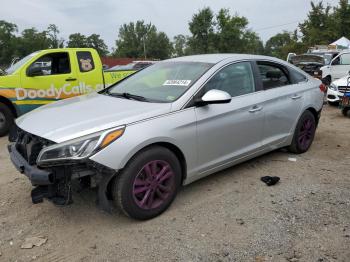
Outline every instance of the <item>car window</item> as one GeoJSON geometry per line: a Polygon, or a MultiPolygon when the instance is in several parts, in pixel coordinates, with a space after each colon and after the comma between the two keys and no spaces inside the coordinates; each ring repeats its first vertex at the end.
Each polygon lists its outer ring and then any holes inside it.
{"type": "Polygon", "coordinates": [[[350,53],[346,53],[348,54],[344,54],[340,56],[340,65],[350,65],[350,53]]]}
{"type": "Polygon", "coordinates": [[[285,70],[279,65],[275,65],[270,63],[265,63],[259,62],[258,65],[262,82],[263,83],[263,87],[265,90],[284,86],[291,84],[285,70]]]}
{"type": "Polygon", "coordinates": [[[228,66],[223,69],[211,78],[204,88],[205,93],[210,90],[215,89],[224,91],[228,93],[233,97],[251,93],[255,91],[255,84],[254,77],[252,69],[250,62],[243,62],[239,63],[236,63],[228,66]]]}
{"type": "Polygon", "coordinates": [[[95,67],[91,52],[87,51],[78,51],[77,54],[77,58],[79,66],[79,70],[84,73],[92,71],[95,67]]]}
{"type": "Polygon", "coordinates": [[[52,75],[67,74],[71,72],[69,56],[67,52],[60,52],[56,53],[53,53],[45,55],[39,58],[31,64],[29,68],[40,68],[42,73],[42,75],[52,75]]]}

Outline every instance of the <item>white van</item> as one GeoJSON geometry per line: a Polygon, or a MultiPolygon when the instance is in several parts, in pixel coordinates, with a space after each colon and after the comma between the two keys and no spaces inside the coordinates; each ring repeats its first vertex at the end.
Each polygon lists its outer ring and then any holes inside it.
{"type": "Polygon", "coordinates": [[[322,74],[322,78],[323,82],[327,85],[329,85],[334,81],[339,79],[349,74],[350,68],[350,50],[349,50],[342,52],[332,60],[330,64],[321,68],[322,74]]]}

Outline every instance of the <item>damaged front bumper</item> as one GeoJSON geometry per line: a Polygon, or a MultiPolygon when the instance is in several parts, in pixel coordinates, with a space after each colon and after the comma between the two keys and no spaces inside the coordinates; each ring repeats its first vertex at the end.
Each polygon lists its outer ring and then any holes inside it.
{"type": "Polygon", "coordinates": [[[116,174],[116,171],[91,161],[75,163],[68,163],[58,166],[56,166],[41,168],[34,165],[30,165],[17,149],[15,143],[8,145],[8,150],[10,154],[10,159],[18,171],[26,176],[31,182],[34,188],[31,193],[32,202],[35,204],[43,202],[44,199],[48,199],[57,205],[67,205],[72,203],[72,181],[75,180],[81,182],[86,186],[91,186],[92,184],[98,188],[97,193],[97,202],[100,208],[106,211],[111,211],[110,197],[107,196],[108,186],[116,174]],[[91,182],[92,178],[94,182],[91,182]]]}
{"type": "Polygon", "coordinates": [[[31,182],[33,186],[42,185],[48,185],[53,184],[53,176],[52,172],[40,169],[35,166],[31,166],[17,150],[14,144],[10,144],[12,145],[8,145],[8,150],[10,154],[10,158],[12,162],[18,171],[28,177],[31,182]]]}

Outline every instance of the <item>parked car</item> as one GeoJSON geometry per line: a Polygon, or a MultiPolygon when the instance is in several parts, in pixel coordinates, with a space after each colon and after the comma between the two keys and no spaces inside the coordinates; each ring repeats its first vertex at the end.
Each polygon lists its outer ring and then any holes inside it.
{"type": "Polygon", "coordinates": [[[338,104],[342,99],[349,83],[348,84],[349,75],[347,75],[331,83],[327,91],[327,101],[331,104],[338,104]]]}
{"type": "Polygon", "coordinates": [[[290,63],[298,67],[305,72],[312,76],[317,78],[321,78],[322,77],[322,73],[320,69],[320,68],[324,66],[326,62],[324,58],[324,57],[318,55],[310,54],[305,54],[303,55],[297,55],[290,58],[290,63]]]}
{"type": "Polygon", "coordinates": [[[15,118],[24,114],[40,106],[51,102],[70,97],[100,90],[118,81],[136,71],[137,70],[110,70],[107,72],[103,72],[100,58],[96,50],[89,48],[64,48],[60,49],[52,49],[35,52],[18,61],[5,70],[5,75],[0,76],[0,136],[6,135],[15,118]]]}
{"type": "Polygon", "coordinates": [[[329,65],[327,65],[321,68],[323,81],[326,85],[330,85],[333,82],[347,75],[350,70],[350,51],[344,51],[339,54],[334,58],[332,60],[329,65]]]}
{"type": "Polygon", "coordinates": [[[322,79],[322,72],[321,68],[325,66],[330,64],[333,58],[335,58],[339,53],[339,51],[334,50],[324,51],[316,50],[309,53],[304,54],[300,55],[296,55],[295,53],[289,53],[287,59],[288,62],[298,67],[309,74],[310,75],[319,79],[322,79]]]}
{"type": "Polygon", "coordinates": [[[110,199],[127,215],[136,219],[150,219],[164,212],[174,199],[181,185],[186,185],[210,174],[276,149],[286,147],[291,152],[298,154],[306,152],[312,144],[322,108],[325,88],[321,81],[311,77],[299,69],[281,60],[263,56],[228,54],[215,54],[183,57],[162,61],[127,78],[101,92],[64,100],[44,106],[23,116],[16,120],[17,128],[10,135],[9,150],[12,162],[20,172],[27,176],[35,187],[32,192],[32,202],[37,203],[47,198],[57,204],[62,205],[72,203],[71,180],[85,180],[84,184],[98,185],[98,202],[105,207],[110,199]]]}

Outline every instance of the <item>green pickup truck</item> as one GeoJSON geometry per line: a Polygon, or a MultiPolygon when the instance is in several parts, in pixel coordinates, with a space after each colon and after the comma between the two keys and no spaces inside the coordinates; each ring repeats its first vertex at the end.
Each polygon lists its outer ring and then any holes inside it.
{"type": "Polygon", "coordinates": [[[89,48],[63,48],[44,50],[35,52],[23,58],[4,71],[0,77],[0,136],[6,135],[15,118],[40,106],[62,99],[101,90],[119,81],[137,70],[133,69],[120,69],[104,71],[102,65],[100,58],[96,50],[89,48]]]}

